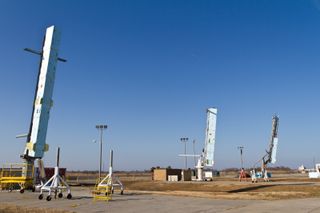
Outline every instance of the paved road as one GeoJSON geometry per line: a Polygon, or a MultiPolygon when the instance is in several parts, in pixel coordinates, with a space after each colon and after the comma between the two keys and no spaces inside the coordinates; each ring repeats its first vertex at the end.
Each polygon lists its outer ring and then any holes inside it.
{"type": "Polygon", "coordinates": [[[45,200],[39,201],[36,193],[27,192],[21,195],[17,192],[0,192],[0,206],[5,204],[22,206],[27,207],[45,208],[69,210],[75,212],[115,212],[119,213],[132,212],[146,213],[171,212],[177,213],[200,212],[206,212],[210,213],[219,212],[233,213],[234,212],[246,212],[250,213],[265,212],[270,212],[297,213],[302,212],[309,213],[320,212],[320,198],[283,200],[271,201],[266,201],[260,200],[256,201],[248,200],[221,200],[201,198],[181,197],[174,196],[154,195],[132,193],[128,193],[122,196],[118,195],[114,196],[112,201],[107,202],[103,201],[93,201],[87,190],[83,189],[84,190],[73,191],[73,200],[61,199],[53,200],[49,202],[45,200]]]}

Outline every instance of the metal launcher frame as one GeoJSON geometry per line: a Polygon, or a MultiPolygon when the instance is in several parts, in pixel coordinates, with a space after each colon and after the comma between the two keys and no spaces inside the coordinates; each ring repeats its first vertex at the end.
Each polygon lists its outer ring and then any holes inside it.
{"type": "Polygon", "coordinates": [[[201,156],[199,157],[198,162],[196,166],[197,172],[197,180],[200,181],[212,179],[213,174],[212,176],[214,162],[214,158],[216,130],[217,110],[216,108],[208,108],[207,111],[207,123],[206,132],[205,143],[205,147],[201,156]],[[206,169],[210,170],[208,172],[204,172],[205,168],[206,169]]]}
{"type": "Polygon", "coordinates": [[[181,154],[178,156],[183,157],[198,157],[197,165],[195,167],[197,170],[197,181],[201,181],[212,180],[213,178],[213,173],[214,157],[216,137],[216,128],[217,112],[217,108],[208,108],[207,111],[207,123],[206,130],[205,143],[205,147],[201,155],[197,155],[193,154],[194,155],[186,154],[181,154]]]}
{"type": "Polygon", "coordinates": [[[272,126],[271,137],[269,145],[269,150],[266,150],[266,154],[252,167],[254,168],[260,161],[261,163],[261,171],[260,175],[256,173],[255,169],[251,171],[251,173],[252,183],[257,182],[258,177],[259,178],[263,178],[265,182],[266,181],[270,181],[269,180],[267,169],[267,165],[270,163],[275,164],[276,162],[276,158],[278,143],[278,135],[279,117],[276,115],[274,115],[272,119],[272,126]]]}
{"type": "Polygon", "coordinates": [[[18,163],[14,164],[5,164],[2,169],[1,171],[0,186],[1,190],[4,189],[11,191],[17,188],[18,186],[20,189],[20,193],[24,193],[24,189],[33,188],[34,179],[33,178],[34,174],[32,173],[34,172],[33,165],[25,163],[18,163]]]}
{"type": "MultiPolygon", "coordinates": [[[[46,138],[49,118],[50,110],[53,104],[52,98],[54,85],[57,62],[58,61],[66,62],[66,60],[58,57],[58,53],[60,42],[60,33],[55,26],[51,26],[46,29],[46,33],[44,38],[42,51],[37,51],[25,48],[26,51],[40,55],[40,62],[36,88],[34,98],[32,114],[29,131],[28,134],[17,136],[17,138],[23,137],[27,137],[25,149],[23,155],[20,156],[24,161],[20,168],[15,168],[15,172],[12,172],[11,168],[16,164],[10,166],[3,169],[2,176],[0,183],[2,189],[11,188],[15,185],[20,187],[20,192],[23,192],[25,188],[30,188],[34,189],[33,183],[34,179],[34,160],[41,160],[46,150],[47,152],[49,147],[46,143],[46,138]],[[17,174],[21,174],[20,176],[16,176],[17,174]]],[[[43,165],[41,161],[39,165],[43,165]]]]}
{"type": "Polygon", "coordinates": [[[114,192],[114,188],[116,187],[120,188],[120,194],[123,195],[124,189],[124,187],[122,183],[118,177],[113,174],[113,150],[110,150],[109,174],[104,178],[102,180],[98,179],[97,183],[93,191],[92,190],[93,198],[96,200],[105,200],[107,201],[112,199],[112,195],[114,192]]]}
{"type": "Polygon", "coordinates": [[[43,192],[48,192],[48,196],[46,198],[47,201],[49,201],[53,198],[51,196],[53,192],[54,194],[54,198],[56,198],[58,194],[58,198],[62,198],[63,196],[63,190],[66,190],[68,194],[67,197],[67,199],[71,199],[72,198],[70,186],[67,184],[59,174],[59,168],[60,152],[60,148],[58,147],[57,151],[56,166],[54,171],[54,175],[42,186],[40,190],[40,194],[38,198],[41,200],[43,199],[43,192]]]}

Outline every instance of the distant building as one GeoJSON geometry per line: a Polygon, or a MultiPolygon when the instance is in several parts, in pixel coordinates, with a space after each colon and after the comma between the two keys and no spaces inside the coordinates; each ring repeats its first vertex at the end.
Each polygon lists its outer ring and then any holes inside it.
{"type": "Polygon", "coordinates": [[[189,170],[173,169],[165,168],[161,169],[155,169],[153,170],[152,179],[155,181],[191,181],[192,171],[193,170],[189,170]]]}

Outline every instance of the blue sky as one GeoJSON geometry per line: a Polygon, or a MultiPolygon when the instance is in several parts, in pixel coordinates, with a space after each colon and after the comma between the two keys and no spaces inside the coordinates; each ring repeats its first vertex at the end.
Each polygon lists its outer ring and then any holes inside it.
{"type": "MultiPolygon", "coordinates": [[[[160,1],[13,1],[1,0],[0,5],[0,75],[1,118],[0,163],[20,162],[19,155],[23,152],[25,140],[15,139],[15,135],[27,132],[30,120],[39,59],[21,50],[25,47],[40,49],[46,26],[55,25],[62,31],[60,57],[68,58],[68,63],[58,64],[53,104],[47,138],[50,149],[44,159],[47,166],[53,165],[56,147],[61,146],[61,164],[71,170],[84,169],[98,169],[99,145],[91,142],[99,136],[94,124],[103,123],[110,125],[105,133],[104,156],[106,169],[108,149],[113,148],[115,152],[115,169],[127,170],[146,169],[157,166],[183,167],[183,160],[177,156],[183,152],[183,146],[179,141],[180,136],[196,140],[196,149],[199,153],[204,144],[206,108],[213,106],[218,107],[218,114],[215,161],[218,169],[239,166],[240,158],[237,146],[244,145],[245,166],[252,166],[263,154],[269,143],[272,116],[275,112],[280,116],[278,161],[276,165],[296,168],[302,164],[312,167],[313,157],[319,162],[319,138],[320,102],[318,97],[320,72],[320,0],[256,0],[160,1]]],[[[188,152],[192,153],[192,144],[188,143],[188,152]]],[[[189,166],[192,166],[193,159],[189,159],[189,166]]]]}

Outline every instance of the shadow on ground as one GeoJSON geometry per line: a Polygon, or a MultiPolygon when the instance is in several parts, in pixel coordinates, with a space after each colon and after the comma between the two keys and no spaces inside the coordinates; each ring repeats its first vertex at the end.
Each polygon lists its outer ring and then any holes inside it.
{"type": "Polygon", "coordinates": [[[227,191],[229,193],[233,193],[246,192],[255,190],[259,189],[272,187],[277,186],[279,185],[271,184],[273,185],[263,185],[255,186],[247,187],[239,189],[227,191]]]}

